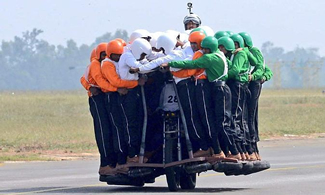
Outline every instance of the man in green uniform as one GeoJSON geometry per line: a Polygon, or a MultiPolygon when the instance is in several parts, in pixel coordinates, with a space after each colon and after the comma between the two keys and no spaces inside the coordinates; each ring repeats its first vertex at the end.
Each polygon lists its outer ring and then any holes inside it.
{"type": "MultiPolygon", "coordinates": [[[[211,84],[211,90],[213,94],[213,103],[217,126],[218,132],[224,135],[223,139],[228,141],[229,148],[231,155],[227,157],[234,157],[238,159],[240,158],[234,141],[236,133],[231,126],[232,122],[231,107],[231,93],[229,88],[225,82],[228,77],[228,66],[227,61],[223,53],[219,51],[218,46],[218,40],[210,35],[202,40],[201,45],[204,55],[196,60],[190,61],[173,61],[168,63],[168,66],[178,68],[186,68],[191,69],[200,68],[204,68],[206,72],[208,79],[211,84]]],[[[215,155],[220,156],[224,156],[224,155],[219,146],[219,151],[215,151],[215,155]]]]}
{"type": "Polygon", "coordinates": [[[257,65],[250,70],[249,79],[249,89],[251,93],[251,97],[247,100],[248,108],[248,125],[251,137],[252,145],[256,153],[257,158],[260,159],[259,152],[257,146],[257,142],[259,141],[258,128],[258,102],[262,87],[262,85],[265,81],[270,80],[273,75],[272,71],[266,66],[264,58],[261,52],[257,47],[253,47],[253,43],[251,38],[249,34],[245,32],[238,33],[244,40],[245,48],[247,48],[252,55],[257,59],[257,65]]]}
{"type": "MultiPolygon", "coordinates": [[[[234,41],[229,36],[221,36],[218,40],[219,45],[218,47],[221,52],[226,56],[226,58],[228,65],[228,70],[231,69],[232,69],[232,63],[230,59],[233,59],[235,48],[234,41]]],[[[242,142],[243,138],[240,134],[239,132],[239,128],[237,128],[237,130],[234,136],[234,145],[240,154],[238,154],[237,158],[240,160],[246,160],[246,156],[245,156],[243,151],[242,151],[240,143],[242,142]],[[238,147],[235,145],[239,145],[238,147]]],[[[232,120],[232,128],[235,129],[234,123],[232,120]]],[[[231,101],[231,100],[232,99],[228,100],[231,101]]],[[[215,36],[216,38],[216,35],[215,36]]]]}
{"type": "Polygon", "coordinates": [[[235,128],[235,130],[239,133],[238,137],[243,140],[238,140],[237,145],[242,155],[242,158],[245,159],[245,155],[247,160],[257,160],[251,145],[249,131],[247,122],[246,122],[245,118],[247,118],[246,105],[247,94],[249,94],[248,88],[249,74],[250,66],[247,53],[243,50],[238,48],[244,48],[244,41],[242,37],[238,34],[234,34],[229,37],[234,41],[236,50],[238,51],[231,60],[233,65],[229,68],[228,77],[229,77],[227,83],[231,89],[232,97],[232,112],[235,128]]]}

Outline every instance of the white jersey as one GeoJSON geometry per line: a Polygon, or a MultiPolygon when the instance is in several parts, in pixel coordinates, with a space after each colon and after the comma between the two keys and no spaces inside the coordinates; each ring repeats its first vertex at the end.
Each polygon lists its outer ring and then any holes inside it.
{"type": "Polygon", "coordinates": [[[193,58],[194,53],[192,48],[191,48],[190,44],[185,44],[183,47],[182,51],[183,51],[185,59],[183,60],[192,60],[193,58]]]}
{"type": "Polygon", "coordinates": [[[169,54],[164,56],[156,59],[150,62],[139,67],[140,72],[148,71],[156,68],[160,66],[161,64],[170,62],[174,60],[178,60],[176,61],[182,60],[184,59],[184,55],[182,51],[180,50],[174,50],[169,54]]]}
{"type": "Polygon", "coordinates": [[[138,80],[138,74],[133,74],[129,73],[130,68],[137,68],[148,62],[149,61],[143,60],[145,61],[137,61],[133,55],[130,50],[122,54],[118,63],[118,65],[117,72],[121,79],[124,80],[138,80]]]}
{"type": "MultiPolygon", "coordinates": [[[[158,67],[162,64],[171,62],[172,61],[181,61],[186,59],[186,56],[185,56],[183,51],[181,50],[172,50],[171,53],[165,56],[152,61],[139,67],[140,72],[143,73],[149,71],[158,67]]],[[[183,80],[188,78],[182,78],[174,77],[175,82],[177,83],[183,80]]],[[[174,68],[170,67],[170,71],[178,71],[182,69],[176,68],[174,68]]]]}
{"type": "Polygon", "coordinates": [[[158,52],[152,51],[150,55],[145,57],[147,58],[146,59],[150,61],[154,60],[161,57],[165,56],[166,55],[161,52],[158,52]]]}

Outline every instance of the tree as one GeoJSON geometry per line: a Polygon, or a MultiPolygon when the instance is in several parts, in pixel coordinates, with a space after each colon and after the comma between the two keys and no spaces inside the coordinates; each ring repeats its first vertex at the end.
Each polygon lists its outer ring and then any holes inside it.
{"type": "Polygon", "coordinates": [[[96,38],[95,42],[90,46],[94,47],[100,43],[103,42],[108,42],[116,38],[121,38],[126,41],[128,40],[128,35],[127,31],[121,29],[117,29],[119,30],[116,30],[115,34],[113,35],[110,33],[106,33],[103,35],[97,38],[96,38]]]}
{"type": "Polygon", "coordinates": [[[117,30],[112,36],[112,33],[106,33],[100,37],[97,38],[95,42],[89,46],[84,44],[80,46],[72,39],[67,41],[65,46],[61,45],[56,46],[48,43],[47,41],[39,39],[38,37],[43,31],[38,29],[34,29],[30,31],[23,32],[21,37],[15,36],[13,41],[2,41],[0,52],[0,90],[16,89],[33,90],[58,90],[75,89],[81,87],[79,80],[89,62],[89,56],[92,49],[100,42],[107,42],[118,37],[127,40],[128,36],[126,30],[117,30]],[[80,67],[73,70],[69,70],[69,67],[80,67]]]}
{"type": "MultiPolygon", "coordinates": [[[[22,33],[22,36],[15,36],[12,41],[2,41],[0,49],[0,90],[7,90],[11,89],[24,90],[64,90],[81,88],[79,81],[89,63],[89,58],[91,50],[98,44],[102,42],[108,42],[113,39],[117,38],[121,38],[128,42],[128,34],[125,30],[117,29],[114,33],[108,32],[95,39],[95,42],[89,45],[83,44],[79,45],[72,39],[67,41],[65,45],[53,45],[44,40],[38,38],[43,31],[38,29],[33,29],[22,33]]],[[[325,86],[325,77],[321,77],[325,74],[325,57],[321,58],[318,54],[318,49],[314,48],[302,48],[298,47],[291,51],[286,52],[282,47],[277,47],[271,42],[267,42],[262,45],[261,50],[264,56],[266,63],[270,67],[274,74],[273,79],[265,84],[267,86],[277,88],[288,87],[286,88],[301,87],[316,87],[325,86]]]]}
{"type": "Polygon", "coordinates": [[[283,48],[279,47],[275,47],[273,43],[267,42],[262,45],[262,53],[263,53],[267,63],[273,71],[274,75],[272,82],[271,80],[272,87],[279,88],[303,88],[317,87],[324,86],[324,82],[320,82],[320,77],[322,69],[324,66],[324,60],[318,54],[318,48],[304,48],[296,47],[293,51],[285,52],[283,48]]]}

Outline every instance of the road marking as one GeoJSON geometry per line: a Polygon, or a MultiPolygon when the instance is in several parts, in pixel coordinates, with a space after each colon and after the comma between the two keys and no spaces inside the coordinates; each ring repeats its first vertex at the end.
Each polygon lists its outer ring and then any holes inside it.
{"type": "Polygon", "coordinates": [[[107,186],[107,184],[102,183],[100,184],[95,184],[82,186],[72,187],[68,187],[56,188],[44,190],[33,191],[25,192],[17,193],[7,194],[10,195],[20,195],[34,193],[38,193],[49,192],[61,190],[77,189],[82,188],[90,187],[103,186],[107,186]]]}
{"type": "Polygon", "coordinates": [[[291,167],[277,168],[273,168],[272,170],[272,168],[265,171],[271,171],[286,170],[300,169],[313,168],[318,168],[325,167],[324,163],[323,165],[317,165],[307,166],[295,167],[291,167]]]}
{"type": "MultiPolygon", "coordinates": [[[[35,193],[54,192],[52,191],[66,190],[83,188],[101,186],[107,186],[107,184],[106,183],[102,183],[100,184],[96,184],[80,186],[72,187],[66,187],[49,189],[45,190],[31,191],[27,192],[15,193],[7,194],[10,195],[21,195],[35,193]]],[[[265,171],[278,171],[293,170],[297,169],[316,168],[320,168],[325,167],[325,163],[321,165],[304,166],[296,167],[291,167],[275,168],[271,168],[265,171]]],[[[211,177],[221,175],[225,175],[222,173],[213,173],[211,174],[202,174],[198,177],[211,177]]],[[[164,177],[162,177],[155,180],[158,181],[164,181],[167,179],[164,177]]],[[[1,163],[0,165],[1,167],[1,163]]]]}

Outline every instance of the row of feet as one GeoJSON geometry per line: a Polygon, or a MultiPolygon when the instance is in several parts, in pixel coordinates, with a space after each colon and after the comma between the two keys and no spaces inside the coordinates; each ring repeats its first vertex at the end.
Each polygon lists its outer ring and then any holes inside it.
{"type": "MultiPolygon", "coordinates": [[[[102,167],[99,168],[99,174],[102,175],[110,175],[123,174],[127,174],[129,170],[129,168],[125,165],[129,163],[140,163],[140,160],[138,156],[137,156],[130,158],[131,157],[127,157],[126,164],[119,165],[118,163],[116,166],[116,167],[109,166],[109,165],[102,167]]],[[[144,157],[143,159],[143,163],[146,163],[148,160],[148,158],[144,157]]]]}
{"type": "Polygon", "coordinates": [[[220,159],[226,158],[231,158],[243,161],[252,161],[261,160],[261,158],[259,154],[255,152],[251,154],[245,153],[239,153],[235,155],[234,155],[229,152],[228,154],[224,154],[224,152],[223,151],[219,152],[221,153],[215,154],[212,148],[207,149],[209,150],[200,150],[196,151],[193,155],[195,158],[198,157],[212,157],[220,159]]]}
{"type": "MultiPolygon", "coordinates": [[[[249,153],[238,153],[237,155],[233,155],[229,153],[225,155],[223,151],[222,150],[219,154],[215,154],[212,148],[207,149],[209,150],[199,150],[193,154],[194,158],[201,157],[214,157],[212,158],[223,160],[221,159],[230,158],[235,159],[241,161],[254,161],[261,160],[260,155],[257,153],[247,154],[249,153]]],[[[100,167],[99,170],[99,174],[102,175],[110,175],[123,174],[127,174],[129,170],[129,169],[126,165],[126,164],[121,165],[117,164],[116,167],[109,166],[100,167]]],[[[132,158],[127,157],[127,164],[130,163],[139,163],[139,158],[140,157],[136,156],[132,158]]],[[[144,157],[143,162],[144,163],[148,162],[148,158],[144,157]]]]}

